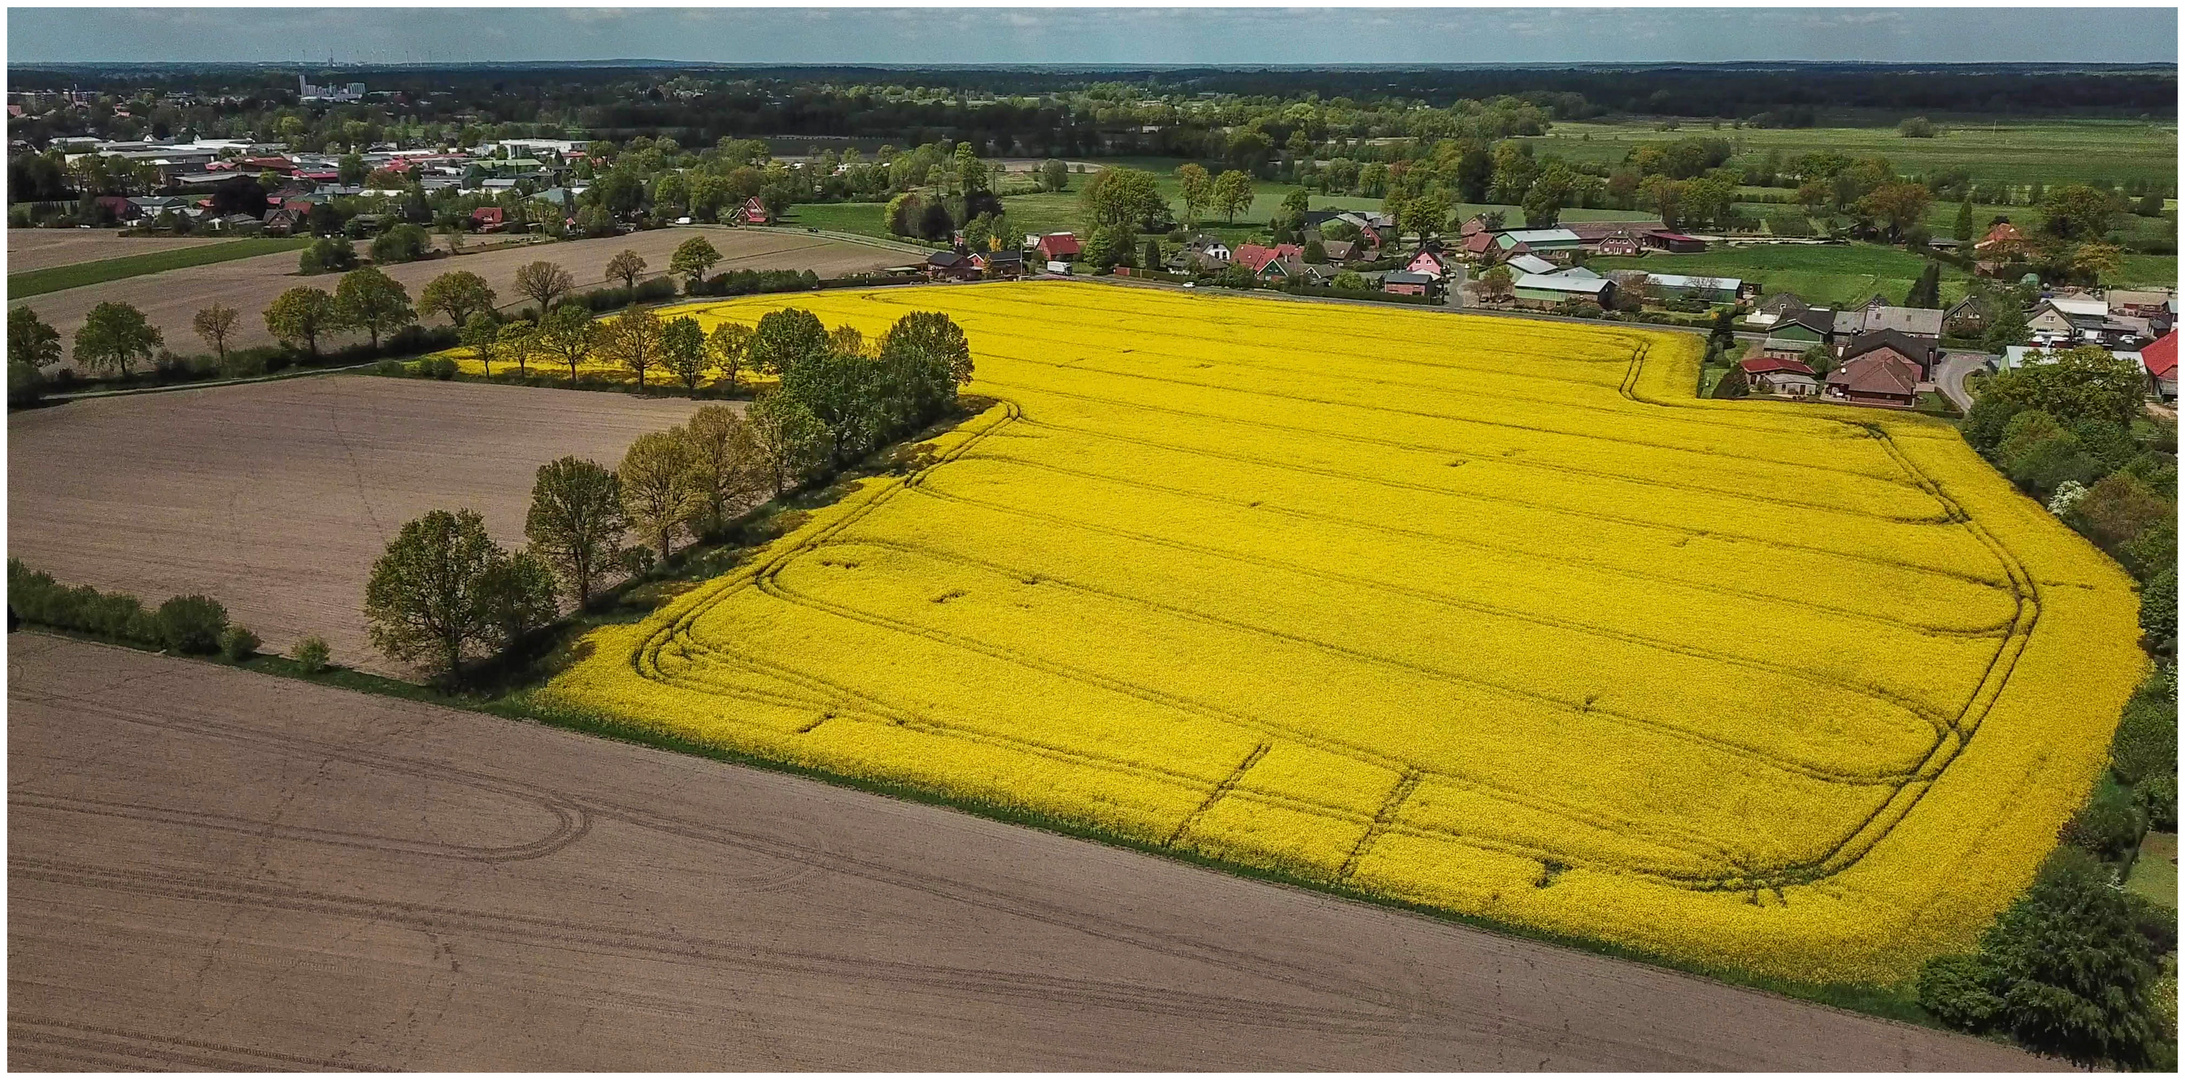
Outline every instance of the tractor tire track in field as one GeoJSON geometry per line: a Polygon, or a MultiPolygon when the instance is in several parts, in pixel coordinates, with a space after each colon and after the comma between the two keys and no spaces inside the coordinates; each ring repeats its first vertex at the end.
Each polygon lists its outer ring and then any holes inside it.
{"type": "Polygon", "coordinates": [[[2038,1063],[2005,1047],[1848,1014],[1636,965],[1218,874],[1167,860],[784,776],[488,717],[52,637],[11,640],[10,780],[20,788],[91,801],[112,787],[179,814],[138,819],[22,804],[10,826],[9,1064],[17,1069],[440,1070],[787,1068],[1432,1069],[1509,1062],[1565,1068],[2024,1068],[2038,1063]],[[476,827],[537,812],[507,794],[581,809],[592,830],[534,859],[474,864],[408,845],[358,849],[276,829],[240,846],[230,828],[238,795],[290,794],[298,799],[363,836],[389,837],[437,820],[448,847],[482,847],[476,827]],[[390,800],[386,781],[431,780],[424,799],[390,800]],[[211,779],[190,760],[226,761],[240,781],[211,779]],[[356,767],[326,775],[328,753],[356,767]]]}
{"type": "MultiPolygon", "coordinates": [[[[991,648],[977,642],[830,603],[786,589],[777,578],[783,567],[832,543],[903,489],[919,490],[925,478],[942,465],[960,459],[1001,428],[1024,419],[1021,409],[1011,405],[1004,421],[981,430],[942,457],[841,518],[797,548],[774,559],[751,573],[748,581],[766,595],[896,632],[916,634],[985,653],[1008,662],[1023,664],[1173,708],[1180,708],[1226,722],[1237,723],[1371,764],[1406,772],[1417,771],[1416,764],[1361,751],[1359,747],[1278,726],[1270,727],[1256,718],[1243,717],[1217,710],[1210,714],[1203,712],[1204,706],[1138,685],[1122,683],[1068,664],[1058,670],[1049,662],[1033,662],[1016,653],[991,648]]],[[[1627,866],[1609,867],[1622,872],[1631,872],[1705,889],[1728,889],[1737,891],[1816,880],[1815,869],[1840,859],[1863,836],[1867,841],[1856,845],[1861,854],[1886,834],[1886,828],[1877,834],[1872,825],[1892,806],[1903,802],[1896,797],[1908,784],[1922,783],[1940,770],[1931,766],[1938,755],[1957,750],[1962,741],[1955,736],[1955,717],[1939,721],[1936,742],[1929,747],[1919,767],[1892,777],[1856,777],[1801,767],[1794,763],[1759,758],[1827,782],[1878,783],[1892,787],[1891,793],[1878,801],[1873,811],[1824,849],[1820,855],[1768,868],[1741,868],[1741,872],[1725,878],[1627,866]]],[[[1052,757],[1098,757],[991,733],[974,731],[923,715],[916,720],[920,727],[933,733],[1010,744],[1015,748],[1052,757]]],[[[732,590],[723,590],[687,611],[675,627],[658,635],[648,647],[656,651],[670,634],[702,649],[706,646],[696,635],[696,624],[705,611],[733,596],[732,590]]],[[[1560,857],[1545,849],[1531,850],[1519,847],[1526,855],[1550,862],[1585,865],[1594,862],[1576,856],[1560,857]]],[[[898,725],[906,721],[894,707],[836,684],[836,693],[850,693],[875,705],[883,715],[893,714],[898,725]]],[[[1131,763],[1110,760],[1104,765],[1151,778],[1162,771],[1131,763]]],[[[1465,836],[1457,830],[1428,829],[1424,832],[1448,832],[1468,842],[1508,850],[1514,845],[1465,836]]],[[[1565,817],[1578,817],[1580,812],[1542,800],[1526,800],[1547,803],[1542,808],[1565,817]]],[[[1750,749],[1724,743],[1716,748],[1750,754],[1750,749]]],[[[1478,785],[1478,778],[1451,776],[1463,784],[1478,785]]],[[[1690,849],[1683,843],[1668,841],[1669,847],[1690,849]]],[[[810,673],[797,673],[804,678],[825,681],[810,673]]],[[[1687,736],[1691,734],[1672,727],[1663,729],[1687,736]]],[[[1652,829],[1656,843],[1665,840],[1652,829]]],[[[1197,615],[1179,608],[1177,614],[1197,615]]],[[[1636,718],[1610,716],[1627,722],[1636,718]]],[[[1933,490],[1922,487],[1923,492],[1933,496],[1933,490]]],[[[768,664],[769,668],[780,669],[781,665],[768,664]]],[[[1702,847],[1713,848],[1716,844],[1709,842],[1702,847]]],[[[1407,832],[1419,827],[1406,825],[1407,832]]],[[[1010,573],[1012,568],[997,568],[1010,573]]]]}

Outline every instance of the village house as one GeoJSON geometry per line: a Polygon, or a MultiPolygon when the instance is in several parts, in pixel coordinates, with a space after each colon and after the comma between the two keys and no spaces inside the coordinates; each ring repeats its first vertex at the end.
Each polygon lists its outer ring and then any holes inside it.
{"type": "Polygon", "coordinates": [[[1025,265],[1022,251],[1014,249],[997,250],[969,255],[969,260],[982,276],[988,279],[1013,279],[1023,276],[1025,265]]]}
{"type": "Polygon", "coordinates": [[[1840,313],[1838,327],[1839,333],[1854,334],[1883,330],[1894,330],[1918,336],[1940,338],[1946,314],[1937,309],[1914,308],[1889,305],[1884,297],[1877,295],[1862,309],[1840,313]]]}
{"type": "Polygon", "coordinates": [[[1807,302],[1795,292],[1781,292],[1767,295],[1756,304],[1753,310],[1744,320],[1748,325],[1765,328],[1774,326],[1787,314],[1807,309],[1807,302]]]}
{"type": "Polygon", "coordinates": [[[2178,345],[2177,332],[2173,330],[2140,350],[2140,361],[2149,378],[2151,395],[2164,402],[2175,402],[2177,398],[2176,376],[2178,345]]]}
{"type": "Polygon", "coordinates": [[[1216,237],[1206,234],[1200,234],[1189,239],[1168,261],[1169,268],[1184,272],[1215,272],[1227,266],[1232,260],[1232,250],[1216,237]]]}
{"type": "Polygon", "coordinates": [[[1236,265],[1242,266],[1260,280],[1272,280],[1294,275],[1292,267],[1275,265],[1282,260],[1289,260],[1295,264],[1302,265],[1302,248],[1295,244],[1282,244],[1271,247],[1254,244],[1243,244],[1234,249],[1231,261],[1236,265]]]}
{"type": "Polygon", "coordinates": [[[1406,272],[1428,275],[1438,281],[1448,277],[1455,261],[1435,243],[1421,244],[1421,248],[1400,268],[1406,272]]]}
{"type": "Polygon", "coordinates": [[[1761,357],[1741,361],[1739,367],[1744,373],[1752,393],[1764,395],[1801,398],[1814,396],[1819,390],[1819,383],[1812,368],[1799,361],[1781,358],[1761,357]]]}
{"type": "Polygon", "coordinates": [[[1334,263],[1346,263],[1356,257],[1358,245],[1354,242],[1336,240],[1334,241],[1322,241],[1322,248],[1327,260],[1334,263]]]}
{"type": "Polygon", "coordinates": [[[774,216],[759,197],[751,197],[745,201],[736,213],[736,221],[741,224],[750,225],[768,225],[774,223],[774,216]]]}
{"type": "Polygon", "coordinates": [[[505,228],[506,222],[505,211],[500,207],[477,207],[468,215],[472,228],[481,232],[497,232],[505,228]]]}
{"type": "Polygon", "coordinates": [[[2145,339],[2147,324],[2142,320],[2127,321],[2111,316],[2106,301],[2081,296],[2075,297],[2056,296],[2041,301],[2027,318],[2028,332],[2034,344],[2048,346],[2068,346],[2078,344],[2121,346],[2145,339]]]}
{"type": "Polygon", "coordinates": [[[2007,265],[2020,260],[2026,250],[2026,239],[2021,231],[2007,221],[1995,223],[1973,247],[1975,255],[1975,269],[1977,273],[1992,275],[2007,265]]]}
{"type": "Polygon", "coordinates": [[[924,261],[924,268],[929,279],[939,281],[964,281],[977,279],[982,272],[971,258],[953,250],[941,250],[930,253],[924,261]]]}
{"type": "Polygon", "coordinates": [[[1511,252],[1503,253],[1497,244],[1497,235],[1482,231],[1466,235],[1459,247],[1460,257],[1475,261],[1488,261],[1499,254],[1509,256],[1529,254],[1529,249],[1520,246],[1511,252]]]}
{"type": "Polygon", "coordinates": [[[1837,313],[1827,308],[1807,308],[1783,315],[1771,328],[1762,348],[1762,355],[1771,357],[1799,358],[1815,347],[1832,345],[1835,340],[1837,313]]]}
{"type": "Polygon", "coordinates": [[[1909,409],[1917,404],[1920,375],[1919,366],[1888,349],[1876,349],[1851,360],[1829,373],[1824,382],[1825,396],[1849,404],[1909,409]]]}
{"type": "Polygon", "coordinates": [[[1976,337],[1984,331],[1986,323],[1985,312],[1976,297],[1968,296],[1944,311],[1943,321],[1944,329],[1949,335],[1959,337],[1976,337]]]}
{"type": "Polygon", "coordinates": [[[1073,261],[1080,255],[1081,246],[1072,232],[1048,233],[1040,237],[1033,246],[1041,260],[1052,262],[1056,261],[1065,262],[1073,261]]]}
{"type": "Polygon", "coordinates": [[[1845,361],[1876,351],[1887,351],[1918,368],[1921,382],[1931,382],[1935,365],[1941,360],[1942,352],[1938,338],[1909,334],[1897,330],[1885,329],[1856,335],[1844,340],[1838,352],[1839,358],[1845,361]]]}

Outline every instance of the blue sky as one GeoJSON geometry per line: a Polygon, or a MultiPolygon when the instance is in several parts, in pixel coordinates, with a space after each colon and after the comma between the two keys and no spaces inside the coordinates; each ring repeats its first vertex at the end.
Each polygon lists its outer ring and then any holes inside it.
{"type": "Polygon", "coordinates": [[[15,8],[8,15],[8,62],[299,61],[357,63],[643,59],[739,63],[1104,64],[1695,62],[1746,60],[1862,60],[1900,62],[2177,62],[2177,9],[1633,8],[1420,9],[1006,8],[412,9],[378,8],[15,8]]]}

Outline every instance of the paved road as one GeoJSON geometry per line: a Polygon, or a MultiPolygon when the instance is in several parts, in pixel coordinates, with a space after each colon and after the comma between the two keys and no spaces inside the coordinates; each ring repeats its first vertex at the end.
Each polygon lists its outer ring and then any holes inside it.
{"type": "Polygon", "coordinates": [[[1935,370],[1934,381],[1938,389],[1962,412],[1969,412],[1973,399],[1964,386],[1964,379],[1974,372],[1984,369],[1989,359],[1988,354],[1968,351],[1947,351],[1935,370]]]}
{"type": "Polygon", "coordinates": [[[2002,1046],[1829,1010],[1600,957],[1501,937],[933,808],[548,729],[55,638],[18,634],[9,639],[8,1066],[14,1069],[935,1070],[1127,1069],[1996,1070],[2043,1064],[2002,1046]]]}

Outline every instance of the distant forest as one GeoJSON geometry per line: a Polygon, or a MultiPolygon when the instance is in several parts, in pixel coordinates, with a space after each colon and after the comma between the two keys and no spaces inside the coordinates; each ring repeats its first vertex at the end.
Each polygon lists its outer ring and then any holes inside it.
{"type": "MultiPolygon", "coordinates": [[[[606,109],[599,126],[632,129],[682,129],[697,134],[900,136],[906,127],[970,129],[991,126],[951,112],[953,102],[880,102],[854,90],[909,86],[994,98],[1167,98],[1217,95],[1292,101],[1303,99],[1417,103],[1446,108],[1461,101],[1513,96],[1549,110],[1557,120],[1625,114],[1755,120],[1766,126],[1809,126],[1820,111],[1868,110],[1931,114],[2175,116],[2178,90],[2175,67],[2118,66],[1787,64],[1537,68],[1191,68],[1070,70],[1043,68],[731,67],[645,63],[626,67],[569,65],[341,68],[339,78],[418,98],[441,92],[488,109],[488,121],[521,121],[537,114],[606,109]],[[696,108],[662,90],[669,84],[712,90],[696,108]]],[[[111,93],[150,88],[226,93],[292,94],[297,73],[325,73],[268,65],[255,67],[15,68],[9,73],[9,90],[96,89],[111,93]]]]}

